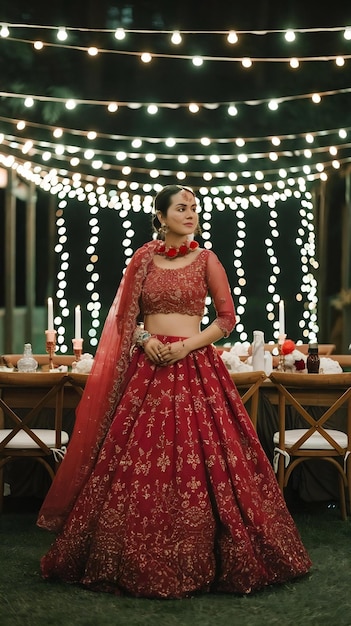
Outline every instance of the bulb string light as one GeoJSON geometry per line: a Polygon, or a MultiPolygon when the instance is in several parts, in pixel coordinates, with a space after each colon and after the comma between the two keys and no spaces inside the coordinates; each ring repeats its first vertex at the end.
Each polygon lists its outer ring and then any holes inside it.
{"type": "Polygon", "coordinates": [[[250,68],[252,64],[269,63],[278,63],[298,67],[300,63],[304,64],[314,62],[333,62],[339,65],[343,65],[345,61],[351,59],[351,54],[347,53],[340,54],[305,56],[299,55],[292,58],[291,56],[261,56],[216,56],[205,54],[198,56],[187,54],[165,53],[153,51],[149,52],[126,50],[111,48],[106,48],[93,46],[73,45],[48,41],[26,39],[8,36],[6,40],[10,42],[30,45],[40,52],[46,48],[66,49],[72,51],[84,52],[92,57],[102,54],[117,55],[121,56],[138,58],[143,62],[148,63],[155,59],[160,59],[184,61],[191,61],[195,65],[201,66],[203,62],[212,62],[237,63],[246,68],[250,68]]]}
{"type": "MultiPolygon", "coordinates": [[[[120,108],[125,107],[137,112],[144,108],[156,107],[156,114],[158,109],[169,109],[175,111],[178,109],[188,109],[193,105],[188,102],[164,102],[150,103],[131,101],[119,101],[112,103],[111,100],[106,100],[75,98],[68,98],[44,95],[45,94],[25,94],[16,92],[0,91],[0,97],[12,99],[20,99],[24,101],[25,107],[30,108],[36,102],[49,102],[63,104],[66,108],[73,110],[79,105],[97,106],[101,106],[108,109],[113,104],[116,106],[115,112],[120,108]]],[[[332,89],[331,90],[319,91],[316,98],[316,92],[311,92],[300,94],[275,97],[274,101],[278,106],[285,103],[302,100],[308,100],[315,105],[319,104],[323,98],[347,94],[351,93],[351,87],[332,89]]],[[[221,107],[227,107],[228,111],[233,105],[233,101],[229,101],[203,102],[197,103],[195,108],[192,114],[198,112],[203,108],[209,111],[214,111],[221,107]]],[[[235,106],[245,105],[247,106],[268,105],[273,102],[271,98],[260,98],[256,99],[235,100],[235,106]]]]}

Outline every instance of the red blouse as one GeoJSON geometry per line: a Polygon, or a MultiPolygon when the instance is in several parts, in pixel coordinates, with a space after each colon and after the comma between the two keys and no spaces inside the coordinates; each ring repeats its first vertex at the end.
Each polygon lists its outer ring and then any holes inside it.
{"type": "Polygon", "coordinates": [[[215,307],[217,317],[214,321],[227,337],[235,326],[235,312],[229,284],[225,271],[217,256],[212,251],[203,249],[191,263],[184,267],[178,268],[161,268],[152,263],[144,282],[141,297],[143,315],[177,313],[204,317],[205,299],[209,292],[215,307]]]}

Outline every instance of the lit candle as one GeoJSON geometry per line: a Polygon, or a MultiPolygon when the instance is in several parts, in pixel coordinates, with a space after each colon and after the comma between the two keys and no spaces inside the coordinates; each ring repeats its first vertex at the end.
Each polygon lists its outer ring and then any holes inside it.
{"type": "Polygon", "coordinates": [[[81,339],[81,310],[80,305],[77,305],[75,308],[75,339],[81,339]]]}
{"type": "Polygon", "coordinates": [[[284,301],[280,299],[279,304],[279,337],[283,337],[285,334],[285,318],[284,305],[284,301]]]}
{"type": "Polygon", "coordinates": [[[48,299],[48,328],[46,328],[50,331],[54,330],[53,308],[53,300],[50,296],[48,299]]]}

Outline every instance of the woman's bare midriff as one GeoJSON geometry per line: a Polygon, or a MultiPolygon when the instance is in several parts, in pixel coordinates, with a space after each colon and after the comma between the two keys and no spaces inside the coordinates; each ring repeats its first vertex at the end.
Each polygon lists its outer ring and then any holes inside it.
{"type": "Polygon", "coordinates": [[[154,335],[164,335],[180,337],[191,337],[199,333],[200,330],[201,316],[193,316],[176,313],[165,314],[157,313],[158,314],[147,315],[145,316],[144,323],[145,330],[154,335]]]}

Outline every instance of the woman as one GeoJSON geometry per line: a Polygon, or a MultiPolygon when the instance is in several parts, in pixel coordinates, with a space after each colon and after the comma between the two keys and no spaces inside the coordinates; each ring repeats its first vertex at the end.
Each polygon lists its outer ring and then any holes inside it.
{"type": "Polygon", "coordinates": [[[41,563],[43,577],[81,583],[92,589],[138,596],[180,598],[196,592],[216,591],[246,593],[272,583],[285,581],[307,573],[310,561],[286,507],[271,467],[260,445],[248,415],[225,367],[212,344],[230,333],[235,323],[234,307],[225,270],[213,252],[199,248],[193,237],[198,228],[197,200],[191,190],[175,185],[165,187],[156,197],[154,223],[165,241],[152,240],[137,251],[128,266],[105,325],[91,374],[78,410],[75,430],[66,455],[39,514],[38,525],[59,532],[55,542],[41,563]],[[206,329],[200,330],[206,294],[210,292],[218,316],[206,329]],[[136,321],[142,315],[145,328],[136,328],[136,321]]]}

